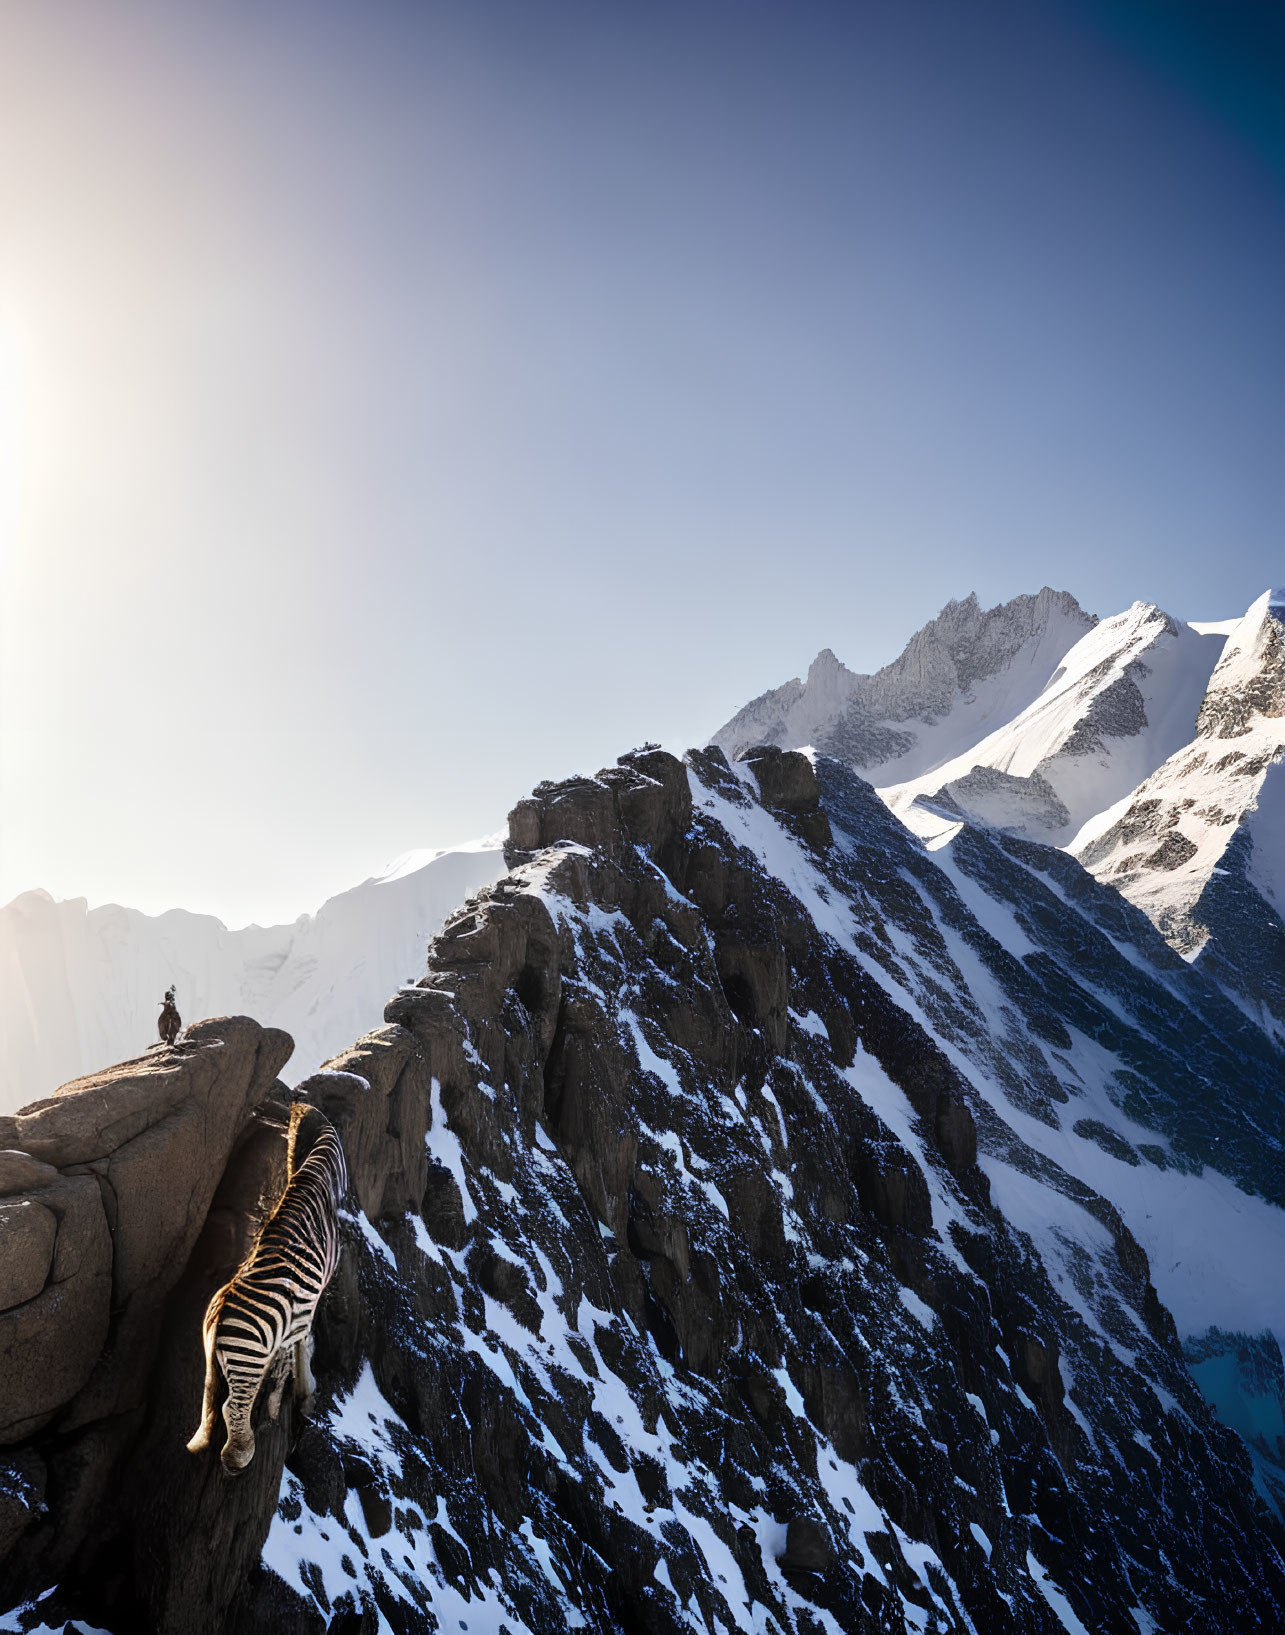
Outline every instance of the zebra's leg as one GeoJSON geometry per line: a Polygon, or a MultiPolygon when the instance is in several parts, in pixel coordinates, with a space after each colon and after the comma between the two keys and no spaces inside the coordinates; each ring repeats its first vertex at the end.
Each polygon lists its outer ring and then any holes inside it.
{"type": "Polygon", "coordinates": [[[291,1358],[289,1353],[284,1349],[277,1353],[273,1361],[270,1372],[274,1383],[268,1402],[267,1409],[270,1419],[275,1421],[279,1416],[285,1385],[291,1371],[291,1358]]]}
{"type": "Polygon", "coordinates": [[[209,1447],[216,1419],[215,1400],[217,1381],[217,1365],[215,1353],[217,1322],[206,1322],[203,1335],[206,1363],[202,1418],[197,1430],[187,1445],[188,1452],[199,1453],[209,1447]]]}
{"type": "Polygon", "coordinates": [[[227,1439],[221,1454],[221,1461],[227,1470],[234,1472],[245,1468],[253,1459],[255,1451],[255,1439],[251,1423],[252,1409],[267,1370],[266,1365],[252,1373],[237,1375],[229,1378],[229,1393],[222,1412],[227,1430],[227,1439]]]}
{"type": "Polygon", "coordinates": [[[311,1327],[296,1342],[294,1348],[294,1376],[295,1394],[304,1417],[311,1415],[316,1393],[316,1383],[310,1368],[310,1353],[312,1349],[311,1327]]]}

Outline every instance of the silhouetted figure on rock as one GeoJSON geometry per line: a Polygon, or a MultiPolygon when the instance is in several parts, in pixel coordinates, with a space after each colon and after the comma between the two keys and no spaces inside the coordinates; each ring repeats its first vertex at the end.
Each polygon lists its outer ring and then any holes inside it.
{"type": "Polygon", "coordinates": [[[158,1020],[158,1030],[161,1040],[168,1046],[172,1046],[177,1038],[182,1025],[180,1016],[175,1003],[175,989],[172,985],[165,993],[160,1016],[158,1020]]]}

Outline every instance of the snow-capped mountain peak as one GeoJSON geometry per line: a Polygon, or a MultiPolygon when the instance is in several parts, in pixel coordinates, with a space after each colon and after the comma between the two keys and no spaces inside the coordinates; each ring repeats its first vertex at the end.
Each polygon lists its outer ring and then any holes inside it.
{"type": "Polygon", "coordinates": [[[1196,723],[1200,736],[1224,738],[1240,736],[1251,730],[1256,718],[1273,719],[1285,714],[1285,589],[1268,590],[1254,602],[1229,637],[1212,677],[1196,723]]]}
{"type": "Polygon", "coordinates": [[[983,611],[975,596],[951,602],[913,637],[897,660],[872,676],[852,673],[826,648],[806,675],[753,701],[714,736],[733,757],[756,743],[818,750],[842,759],[868,779],[902,820],[932,846],[942,843],[967,822],[1064,848],[1145,911],[1180,953],[1205,960],[1268,1027],[1285,1021],[1285,590],[1265,591],[1239,620],[1187,623],[1145,600],[1099,622],[1069,595],[1047,589],[983,611]]]}
{"type": "Polygon", "coordinates": [[[841,757],[877,783],[897,782],[933,769],[1037,698],[1067,652],[1096,622],[1069,593],[1044,587],[1037,595],[1024,595],[984,611],[975,594],[949,603],[913,636],[898,659],[871,675],[853,673],[827,647],[814,660],[804,681],[795,679],[755,699],[720,729],[713,738],[733,758],[752,744],[767,743],[789,748],[809,745],[841,757]]]}
{"type": "Polygon", "coordinates": [[[1036,701],[948,763],[917,779],[881,788],[885,798],[904,819],[924,833],[924,815],[945,811],[1061,845],[1069,844],[1096,815],[1124,796],[1189,738],[1223,639],[1180,623],[1154,604],[1138,601],[1123,613],[1101,621],[1070,649],[1036,701]]]}
{"type": "Polygon", "coordinates": [[[1210,966],[1235,991],[1280,1026],[1285,1020],[1285,637],[1285,593],[1273,589],[1260,596],[1231,631],[1197,713],[1192,736],[1093,825],[1087,826],[1071,848],[1086,867],[1142,908],[1176,948],[1210,966]]]}

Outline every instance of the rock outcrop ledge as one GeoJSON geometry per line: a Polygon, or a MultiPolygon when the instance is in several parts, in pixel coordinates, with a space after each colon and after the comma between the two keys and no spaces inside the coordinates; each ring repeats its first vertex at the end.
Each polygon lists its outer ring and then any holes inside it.
{"type": "Polygon", "coordinates": [[[205,1021],[190,1028],[184,1041],[63,1086],[52,1096],[0,1120],[0,1229],[6,1257],[0,1280],[0,1567],[10,1594],[40,1592],[63,1577],[106,1530],[102,1507],[117,1504],[123,1469],[148,1417],[149,1393],[168,1301],[187,1270],[234,1149],[271,1094],[292,1047],[289,1036],[241,1016],[205,1021]]]}

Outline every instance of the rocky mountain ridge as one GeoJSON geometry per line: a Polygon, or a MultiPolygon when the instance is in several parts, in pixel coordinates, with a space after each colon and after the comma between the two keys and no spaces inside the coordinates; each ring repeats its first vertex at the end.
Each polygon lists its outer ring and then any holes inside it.
{"type": "Polygon", "coordinates": [[[1064,848],[1141,908],[1183,957],[1198,958],[1264,1026],[1285,1030],[1285,806],[1277,789],[1285,746],[1281,725],[1283,593],[1266,593],[1241,620],[1189,625],[1142,601],[1112,619],[1090,620],[1068,596],[1046,590],[981,613],[976,602],[954,603],[913,638],[900,659],[873,678],[852,677],[827,650],[814,662],[806,684],[795,681],[753,702],[714,735],[734,755],[750,733],[785,748],[813,747],[845,760],[873,782],[898,816],[929,844],[940,844],[966,822],[1064,848]],[[951,647],[961,620],[966,631],[982,626],[991,633],[979,665],[968,647],[951,647]]]}
{"type": "Polygon", "coordinates": [[[871,676],[852,673],[827,648],[818,655],[803,682],[796,679],[755,699],[713,735],[713,740],[733,759],[760,743],[789,748],[811,747],[845,760],[877,785],[903,781],[942,763],[960,740],[971,742],[1039,697],[1066,652],[1097,623],[1070,594],[1046,588],[983,611],[975,594],[947,604],[940,614],[916,632],[899,658],[871,676]]]}
{"type": "MultiPolygon", "coordinates": [[[[203,1024],[189,1058],[156,1052],[164,1074],[228,1063],[222,1138],[208,1149],[209,1209],[177,1282],[156,1281],[145,1398],[118,1458],[93,1426],[9,1418],[1,1628],[48,1630],[77,1615],[110,1630],[632,1630],[898,1631],[1243,1630],[1275,1626],[1285,1608],[1285,1534],[1270,1507],[1273,1457],[1222,1428],[1198,1389],[1178,1341],[1206,1322],[1198,1369],[1234,1355],[1240,1317],[1214,1332],[1244,1246],[1224,1241],[1225,1278],[1194,1283],[1143,1244],[1156,1210],[1175,1224],[1201,1203],[1206,1239],[1223,1231],[1221,1176],[1262,1248],[1285,1213],[1281,1143],[1263,1128],[1282,1067],[1279,1049],[1122,900],[1061,853],[970,827],[930,853],[843,764],[764,749],[734,768],[718,753],[634,752],[597,776],[541,787],[511,814],[507,875],[465,903],[430,946],[427,973],[391,999],[384,1024],[299,1088],[340,1127],[354,1180],[340,1271],[318,1314],[318,1419],[264,1424],[250,1480],[183,1453],[199,1399],[202,1302],[271,1195],[280,1086],[236,1078],[229,1040],[255,1038],[247,1021],[203,1024]]],[[[165,1151],[165,1121],[137,1134],[116,1113],[139,1079],[134,1063],[5,1125],[5,1144],[37,1146],[42,1121],[91,1105],[99,1124],[165,1151]]],[[[1262,1391],[1274,1390],[1271,1337],[1246,1359],[1262,1391]]],[[[41,1176],[19,1166],[9,1181],[36,1203],[41,1176]]]]}

